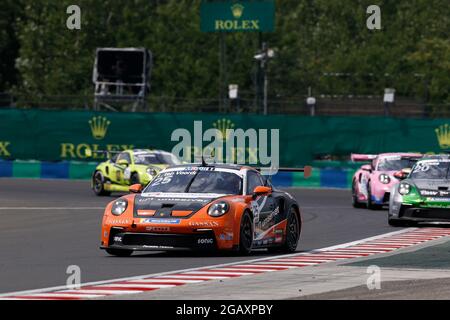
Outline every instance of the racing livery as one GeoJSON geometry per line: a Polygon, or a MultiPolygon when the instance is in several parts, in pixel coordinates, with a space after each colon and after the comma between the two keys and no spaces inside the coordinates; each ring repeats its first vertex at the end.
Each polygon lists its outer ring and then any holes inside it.
{"type": "Polygon", "coordinates": [[[394,175],[395,172],[405,168],[411,168],[416,161],[423,156],[417,153],[384,153],[379,155],[359,154],[351,154],[352,161],[370,161],[370,164],[362,165],[354,174],[352,180],[352,203],[353,207],[358,208],[366,207],[369,209],[378,209],[385,205],[389,205],[390,188],[399,181],[394,175]]]}
{"type": "MultiPolygon", "coordinates": [[[[410,224],[412,222],[431,222],[435,223],[444,222],[450,222],[450,180],[449,176],[450,160],[448,154],[443,156],[426,158],[417,162],[407,177],[399,183],[392,187],[392,195],[389,206],[388,221],[391,226],[402,226],[410,224]]],[[[403,173],[398,173],[399,176],[403,173]]]]}
{"type": "MultiPolygon", "coordinates": [[[[207,249],[236,250],[246,254],[256,248],[266,248],[288,252],[296,251],[302,224],[299,205],[290,194],[273,188],[269,180],[262,176],[257,169],[245,166],[218,164],[211,165],[201,164],[190,164],[170,167],[161,171],[141,192],[141,185],[134,185],[129,188],[133,193],[122,197],[108,204],[105,210],[102,225],[101,248],[115,256],[129,256],[135,251],[186,249],[207,249]]],[[[296,171],[305,171],[303,168],[296,171]]]]}
{"type": "Polygon", "coordinates": [[[128,192],[130,185],[137,184],[147,185],[156,175],[160,171],[170,165],[175,165],[181,163],[176,156],[168,152],[160,150],[138,149],[128,150],[120,152],[103,152],[108,154],[108,160],[99,164],[96,168],[92,176],[92,188],[96,195],[108,195],[112,192],[128,192]]]}

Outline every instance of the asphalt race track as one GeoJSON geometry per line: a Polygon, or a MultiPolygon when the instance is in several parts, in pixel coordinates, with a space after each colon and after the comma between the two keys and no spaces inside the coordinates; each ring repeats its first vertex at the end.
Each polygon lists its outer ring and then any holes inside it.
{"type": "MultiPolygon", "coordinates": [[[[77,264],[81,269],[81,282],[88,282],[142,275],[231,262],[267,256],[265,251],[256,252],[251,257],[245,257],[226,254],[207,256],[196,253],[176,252],[169,253],[157,252],[136,254],[129,258],[121,258],[111,257],[99,249],[101,220],[104,206],[116,197],[96,197],[86,181],[9,179],[0,179],[0,293],[65,285],[68,275],[66,271],[68,266],[77,264]]],[[[298,251],[307,251],[357,240],[397,230],[387,226],[386,210],[372,211],[361,209],[352,209],[350,201],[350,190],[302,189],[291,189],[288,191],[298,199],[302,210],[303,228],[298,251]]]]}

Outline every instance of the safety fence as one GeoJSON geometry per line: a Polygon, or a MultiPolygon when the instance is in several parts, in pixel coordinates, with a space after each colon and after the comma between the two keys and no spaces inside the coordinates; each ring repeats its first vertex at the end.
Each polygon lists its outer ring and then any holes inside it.
{"type": "MultiPolygon", "coordinates": [[[[66,161],[56,162],[34,161],[0,161],[0,177],[15,178],[57,179],[67,179],[86,180],[90,179],[97,165],[97,162],[66,161]]],[[[303,178],[303,173],[293,172],[280,172],[272,177],[272,183],[278,187],[293,187],[316,188],[350,188],[352,176],[355,171],[355,168],[341,168],[337,167],[319,168],[315,167],[312,172],[312,176],[307,179],[303,178]]]]}
{"type": "MultiPolygon", "coordinates": [[[[205,148],[211,141],[206,141],[203,134],[209,129],[216,128],[223,133],[222,143],[224,147],[229,141],[227,129],[241,129],[246,132],[250,130],[265,130],[270,145],[270,134],[274,129],[279,131],[279,166],[297,167],[312,164],[316,159],[337,158],[349,158],[350,153],[372,153],[408,151],[413,152],[441,153],[450,147],[450,119],[413,119],[374,117],[315,117],[292,115],[260,115],[203,113],[103,113],[84,111],[59,111],[0,109],[0,159],[7,160],[72,161],[87,161],[100,162],[101,158],[95,153],[89,156],[88,149],[93,151],[104,149],[119,151],[130,148],[155,148],[170,151],[183,140],[180,137],[173,139],[174,130],[182,130],[183,135],[193,146],[198,140],[205,148]],[[195,131],[195,123],[200,124],[200,130],[195,131]]],[[[247,145],[246,152],[254,158],[260,150],[247,145]]]]}

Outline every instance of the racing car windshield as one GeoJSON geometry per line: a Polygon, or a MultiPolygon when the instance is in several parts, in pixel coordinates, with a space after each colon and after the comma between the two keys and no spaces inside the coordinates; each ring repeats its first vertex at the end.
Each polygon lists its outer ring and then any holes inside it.
{"type": "Polygon", "coordinates": [[[242,188],[242,178],[238,175],[232,172],[216,171],[186,170],[181,170],[179,171],[169,171],[160,173],[147,187],[144,191],[145,193],[154,192],[187,193],[206,193],[229,194],[241,194],[242,188]]]}
{"type": "Polygon", "coordinates": [[[144,153],[142,154],[135,154],[134,157],[134,163],[139,165],[160,164],[176,165],[180,164],[180,162],[174,155],[167,153],[169,154],[155,153],[144,153]]]}
{"type": "Polygon", "coordinates": [[[423,161],[425,162],[420,162],[415,165],[409,177],[413,179],[447,179],[449,172],[450,161],[423,161]]]}
{"type": "Polygon", "coordinates": [[[398,158],[385,158],[387,159],[383,159],[378,163],[378,167],[377,170],[380,171],[396,171],[401,170],[405,168],[411,168],[417,160],[412,159],[398,158]]]}

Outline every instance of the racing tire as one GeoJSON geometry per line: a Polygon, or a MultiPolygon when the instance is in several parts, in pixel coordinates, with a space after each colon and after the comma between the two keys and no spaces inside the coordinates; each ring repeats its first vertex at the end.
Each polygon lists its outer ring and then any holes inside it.
{"type": "Polygon", "coordinates": [[[120,257],[128,257],[132,255],[133,251],[134,250],[120,249],[106,249],[106,252],[110,255],[120,257]]]}
{"type": "Polygon", "coordinates": [[[251,253],[253,244],[253,222],[251,216],[248,212],[245,212],[242,217],[241,220],[240,226],[239,249],[239,253],[244,254],[242,255],[247,255],[251,253]]]}
{"type": "Polygon", "coordinates": [[[100,171],[96,171],[93,176],[92,184],[92,188],[94,192],[97,196],[108,196],[112,193],[110,192],[105,190],[104,186],[105,186],[104,182],[105,180],[103,175],[100,171]]]}
{"type": "Polygon", "coordinates": [[[301,231],[301,223],[299,220],[296,209],[293,207],[291,207],[288,214],[286,228],[285,233],[286,231],[285,241],[283,245],[278,247],[269,248],[269,252],[278,253],[292,253],[296,251],[301,231]]]}
{"type": "Polygon", "coordinates": [[[370,180],[367,187],[367,208],[370,210],[377,210],[381,209],[382,206],[377,204],[374,204],[372,201],[372,197],[370,185],[370,180]]]}
{"type": "Polygon", "coordinates": [[[355,183],[354,181],[352,184],[352,204],[353,208],[365,208],[364,204],[359,202],[357,199],[355,183]]]}
{"type": "Polygon", "coordinates": [[[130,185],[139,184],[140,184],[140,179],[138,173],[133,173],[130,178],[130,185]]]}

